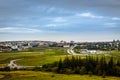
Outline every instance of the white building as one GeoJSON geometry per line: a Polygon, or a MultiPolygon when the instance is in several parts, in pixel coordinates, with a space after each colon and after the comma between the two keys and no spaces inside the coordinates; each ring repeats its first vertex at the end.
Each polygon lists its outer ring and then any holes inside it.
{"type": "Polygon", "coordinates": [[[95,50],[93,50],[81,49],[81,53],[90,54],[96,54],[98,52],[95,50]]]}

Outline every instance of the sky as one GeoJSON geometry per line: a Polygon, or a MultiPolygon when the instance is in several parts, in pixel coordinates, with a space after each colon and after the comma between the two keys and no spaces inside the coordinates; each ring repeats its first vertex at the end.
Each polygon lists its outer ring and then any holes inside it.
{"type": "Polygon", "coordinates": [[[87,41],[108,41],[120,39],[120,0],[0,0],[0,41],[21,40],[33,40],[60,41],[60,40],[71,41],[71,40],[84,42],[87,41]]]}

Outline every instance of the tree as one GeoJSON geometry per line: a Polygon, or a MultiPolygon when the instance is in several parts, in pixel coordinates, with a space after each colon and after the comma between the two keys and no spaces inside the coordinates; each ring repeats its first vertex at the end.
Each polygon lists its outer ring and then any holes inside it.
{"type": "Polygon", "coordinates": [[[112,68],[114,64],[113,59],[113,57],[111,57],[109,63],[108,62],[109,68],[112,68]]]}
{"type": "Polygon", "coordinates": [[[58,69],[57,71],[59,74],[62,68],[62,62],[61,57],[58,63],[58,69]]]}
{"type": "Polygon", "coordinates": [[[80,70],[80,75],[84,75],[86,73],[86,69],[83,65],[80,70]]]}
{"type": "Polygon", "coordinates": [[[70,67],[70,61],[68,57],[67,55],[63,61],[63,65],[62,66],[63,68],[67,68],[70,67]]]}
{"type": "Polygon", "coordinates": [[[90,71],[88,73],[90,77],[91,77],[93,73],[90,71]]]}
{"type": "Polygon", "coordinates": [[[3,70],[6,71],[11,71],[10,67],[8,66],[6,66],[6,68],[5,66],[3,70]]]}
{"type": "Polygon", "coordinates": [[[106,72],[104,71],[102,75],[103,78],[107,77],[106,76],[106,72]]]}
{"type": "Polygon", "coordinates": [[[117,64],[115,65],[120,66],[120,60],[118,58],[117,63],[117,64]]]}
{"type": "Polygon", "coordinates": [[[108,65],[108,69],[107,74],[110,75],[114,75],[114,71],[113,66],[114,66],[113,57],[111,57],[109,62],[108,65]]]}

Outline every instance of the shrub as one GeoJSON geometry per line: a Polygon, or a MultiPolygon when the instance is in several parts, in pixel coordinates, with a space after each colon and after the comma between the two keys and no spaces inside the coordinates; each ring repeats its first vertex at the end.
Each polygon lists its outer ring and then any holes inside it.
{"type": "Polygon", "coordinates": [[[86,73],[86,69],[83,65],[80,70],[80,75],[84,75],[86,73]]]}
{"type": "Polygon", "coordinates": [[[57,73],[58,67],[53,67],[52,69],[52,73],[53,72],[57,73]]]}
{"type": "Polygon", "coordinates": [[[91,78],[93,73],[91,71],[90,70],[88,73],[91,78]]]}
{"type": "Polygon", "coordinates": [[[72,69],[66,69],[66,72],[64,73],[68,74],[72,74],[73,73],[72,69]]]}

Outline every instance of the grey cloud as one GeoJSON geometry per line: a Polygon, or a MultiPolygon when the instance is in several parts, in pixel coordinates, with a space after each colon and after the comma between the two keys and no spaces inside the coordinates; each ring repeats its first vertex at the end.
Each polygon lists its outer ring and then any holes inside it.
{"type": "Polygon", "coordinates": [[[100,13],[104,15],[113,16],[120,16],[120,9],[119,11],[120,7],[120,0],[29,0],[35,4],[40,5],[44,5],[53,6],[66,9],[67,10],[80,11],[84,10],[88,10],[100,13]]]}
{"type": "Polygon", "coordinates": [[[0,0],[0,12],[4,14],[10,13],[9,14],[11,15],[12,14],[16,15],[14,14],[20,14],[25,13],[25,12],[30,14],[31,11],[28,10],[32,7],[39,6],[46,6],[50,7],[54,6],[60,8],[62,8],[68,10],[76,10],[74,11],[78,10],[76,11],[80,10],[78,11],[85,10],[90,10],[94,11],[99,12],[102,14],[104,14],[105,12],[105,14],[109,13],[110,16],[120,16],[120,10],[119,12],[120,6],[120,0],[0,0]],[[114,11],[114,15],[113,13],[114,11]]]}
{"type": "Polygon", "coordinates": [[[4,25],[10,25],[12,23],[16,23],[21,24],[22,20],[24,22],[28,20],[24,18],[30,18],[28,19],[32,21],[26,22],[27,23],[31,22],[37,19],[34,18],[37,17],[38,17],[42,19],[43,15],[44,17],[53,16],[58,16],[65,15],[63,16],[69,15],[69,12],[76,12],[74,13],[87,11],[90,12],[88,11],[95,12],[97,15],[97,13],[101,15],[101,16],[116,17],[120,17],[120,0],[0,0],[0,25],[6,26],[4,25]],[[53,11],[49,11],[53,6],[56,10],[54,13],[54,9],[53,11]],[[66,10],[66,14],[65,12],[66,10]],[[68,14],[67,12],[68,10],[68,14]]]}
{"type": "Polygon", "coordinates": [[[53,7],[53,6],[58,8],[62,8],[66,10],[80,11],[85,10],[90,10],[94,11],[99,12],[102,14],[104,14],[112,16],[120,16],[120,0],[0,0],[0,12],[4,14],[10,13],[9,14],[11,15],[12,14],[16,15],[14,14],[20,14],[25,13],[25,12],[30,14],[31,10],[29,12],[29,10],[31,7],[36,8],[36,6],[44,6],[53,7]]]}

